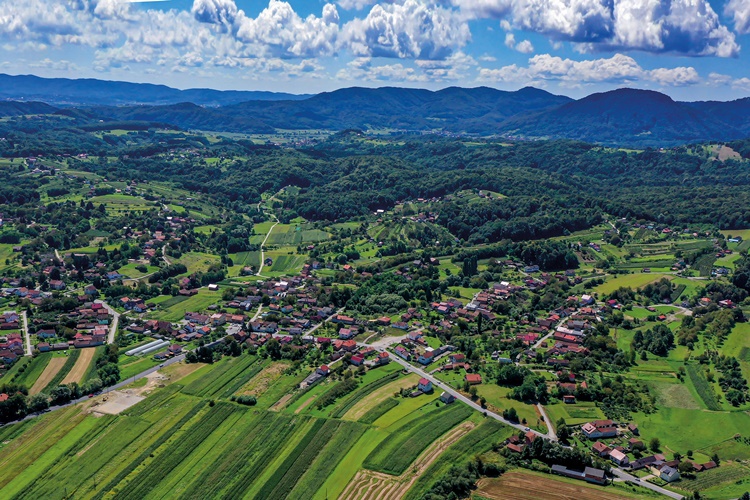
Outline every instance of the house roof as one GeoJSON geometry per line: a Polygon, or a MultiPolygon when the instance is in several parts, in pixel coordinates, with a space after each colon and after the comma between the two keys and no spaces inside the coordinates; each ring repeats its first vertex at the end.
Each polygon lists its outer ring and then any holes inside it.
{"type": "Polygon", "coordinates": [[[427,385],[431,383],[428,379],[424,378],[421,378],[419,381],[419,385],[427,385]]]}

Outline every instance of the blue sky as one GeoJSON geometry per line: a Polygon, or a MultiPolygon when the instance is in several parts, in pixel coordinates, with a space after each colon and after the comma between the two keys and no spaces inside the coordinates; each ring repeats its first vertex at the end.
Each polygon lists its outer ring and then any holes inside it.
{"type": "Polygon", "coordinates": [[[11,74],[35,74],[48,77],[93,78],[159,83],[181,88],[201,87],[310,93],[350,86],[404,86],[436,89],[451,86],[486,86],[509,90],[531,85],[574,97],[625,86],[659,90],[681,100],[726,100],[750,96],[750,0],[340,0],[328,2],[317,0],[169,0],[158,2],[135,2],[119,0],[0,0],[0,43],[4,51],[0,71],[11,74]]]}

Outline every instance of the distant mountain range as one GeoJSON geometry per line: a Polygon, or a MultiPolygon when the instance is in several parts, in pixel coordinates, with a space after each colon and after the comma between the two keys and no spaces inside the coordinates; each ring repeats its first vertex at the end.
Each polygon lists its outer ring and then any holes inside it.
{"type": "Polygon", "coordinates": [[[167,105],[188,102],[203,106],[223,106],[256,100],[296,100],[311,97],[306,95],[257,91],[221,91],[209,89],[198,89],[180,90],[161,85],[98,80],[94,79],[68,79],[60,78],[50,79],[29,75],[13,76],[0,73],[0,100],[13,100],[40,101],[59,106],[126,105],[167,105]]]}
{"type": "Polygon", "coordinates": [[[439,131],[458,134],[495,135],[527,139],[569,138],[608,145],[664,146],[713,140],[732,140],[750,136],[750,98],[727,102],[678,102],[656,91],[626,89],[594,94],[578,100],[529,87],[513,92],[501,91],[485,87],[473,88],[452,87],[437,91],[388,87],[373,89],[353,87],[309,96],[261,92],[219,91],[202,89],[178,90],[163,86],[94,80],[45,79],[31,76],[15,77],[0,75],[0,105],[0,117],[28,114],[63,114],[92,120],[158,122],[186,129],[242,133],[272,133],[278,129],[293,130],[313,129],[337,131],[347,129],[413,131],[439,131]]]}

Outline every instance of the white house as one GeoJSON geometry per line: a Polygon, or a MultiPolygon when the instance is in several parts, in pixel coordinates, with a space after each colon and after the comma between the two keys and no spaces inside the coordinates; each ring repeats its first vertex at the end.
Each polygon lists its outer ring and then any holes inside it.
{"type": "Polygon", "coordinates": [[[425,378],[421,378],[419,381],[418,385],[418,389],[423,392],[430,392],[433,390],[433,386],[431,381],[425,378]]]}

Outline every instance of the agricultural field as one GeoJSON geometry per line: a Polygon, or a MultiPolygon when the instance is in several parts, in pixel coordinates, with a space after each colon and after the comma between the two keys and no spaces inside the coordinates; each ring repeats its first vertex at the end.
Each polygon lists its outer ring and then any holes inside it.
{"type": "Polygon", "coordinates": [[[154,202],[149,202],[142,198],[133,196],[118,194],[111,194],[91,198],[91,202],[97,207],[101,204],[105,205],[107,211],[116,214],[121,213],[141,211],[147,211],[153,209],[158,208],[158,204],[154,202]]]}
{"type": "Polygon", "coordinates": [[[154,273],[160,269],[157,267],[146,264],[130,263],[118,269],[119,273],[128,278],[133,279],[138,279],[143,277],[154,273]],[[144,266],[147,270],[144,272],[135,268],[140,266],[144,266]]]}
{"type": "Polygon", "coordinates": [[[573,498],[580,500],[623,500],[639,498],[658,498],[656,493],[651,494],[649,490],[639,489],[635,492],[635,487],[625,486],[602,486],[592,485],[581,481],[527,471],[513,470],[502,475],[498,478],[484,479],[479,482],[474,498],[481,498],[493,500],[535,500],[542,498],[553,500],[567,500],[573,498]]]}
{"type": "Polygon", "coordinates": [[[201,312],[206,311],[209,306],[217,303],[221,298],[221,291],[212,292],[205,288],[201,288],[197,294],[182,301],[183,297],[174,297],[172,302],[169,300],[159,303],[157,309],[149,313],[149,317],[160,320],[175,322],[184,318],[185,312],[201,312]]]}
{"type": "Polygon", "coordinates": [[[257,270],[260,265],[261,253],[257,250],[252,252],[242,252],[228,255],[232,260],[234,265],[227,270],[230,277],[239,276],[244,267],[251,267],[257,270]]]}
{"type": "Polygon", "coordinates": [[[635,272],[635,273],[624,275],[614,275],[603,284],[597,286],[594,291],[602,295],[610,294],[621,287],[629,287],[635,290],[636,289],[642,288],[651,283],[653,283],[665,277],[671,279],[672,275],[667,275],[656,273],[645,273],[635,272]]]}
{"type": "Polygon", "coordinates": [[[331,236],[330,233],[317,229],[312,228],[311,224],[279,224],[273,230],[266,243],[267,246],[296,246],[302,244],[310,244],[328,240],[331,236]]]}
{"type": "Polygon", "coordinates": [[[178,259],[169,259],[174,263],[184,264],[188,270],[188,274],[207,271],[211,266],[220,263],[220,259],[218,256],[210,254],[197,252],[191,252],[184,254],[178,259]]]}

